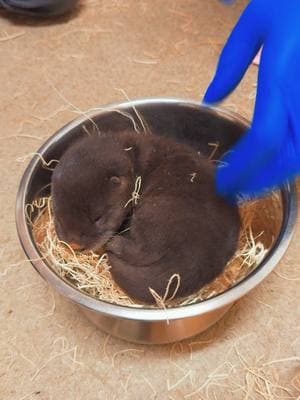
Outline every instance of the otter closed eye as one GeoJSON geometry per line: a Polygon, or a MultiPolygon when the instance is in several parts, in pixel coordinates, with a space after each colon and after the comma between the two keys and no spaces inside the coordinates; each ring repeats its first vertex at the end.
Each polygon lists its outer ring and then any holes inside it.
{"type": "Polygon", "coordinates": [[[117,176],[113,176],[110,178],[110,182],[116,185],[121,183],[121,178],[117,176]]]}
{"type": "Polygon", "coordinates": [[[102,216],[103,215],[100,215],[95,217],[91,220],[95,223],[98,223],[100,220],[101,222],[102,216]]]}

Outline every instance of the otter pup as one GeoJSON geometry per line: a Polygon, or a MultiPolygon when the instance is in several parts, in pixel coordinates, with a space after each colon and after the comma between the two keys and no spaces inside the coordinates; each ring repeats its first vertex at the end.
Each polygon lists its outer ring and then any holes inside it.
{"type": "MultiPolygon", "coordinates": [[[[80,139],[66,151],[54,171],[52,179],[52,189],[54,220],[59,238],[81,249],[96,249],[105,245],[111,266],[111,273],[117,284],[132,297],[146,303],[155,303],[149,288],[154,289],[160,296],[164,295],[168,282],[173,274],[180,275],[180,285],[176,293],[176,298],[192,294],[220,274],[236,250],[240,227],[240,220],[237,207],[229,204],[216,194],[214,182],[214,166],[210,161],[202,157],[193,148],[156,135],[141,135],[128,131],[98,136],[86,136],[80,139]],[[128,227],[125,232],[117,234],[126,220],[128,227]],[[136,183],[140,183],[140,190],[132,196],[136,183]]],[[[175,290],[176,282],[171,282],[170,293],[175,290]]]]}

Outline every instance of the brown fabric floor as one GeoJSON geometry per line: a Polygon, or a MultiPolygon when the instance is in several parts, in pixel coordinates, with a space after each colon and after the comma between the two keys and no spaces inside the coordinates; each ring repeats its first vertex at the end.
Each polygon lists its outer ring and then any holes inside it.
{"type": "MultiPolygon", "coordinates": [[[[98,330],[85,319],[74,305],[57,295],[38,275],[26,260],[17,238],[14,219],[14,204],[19,181],[30,156],[21,162],[19,158],[36,151],[43,141],[64,124],[77,116],[71,103],[82,110],[124,99],[121,88],[132,98],[148,96],[171,96],[200,99],[212,76],[220,49],[246,2],[241,0],[228,7],[215,0],[86,0],[71,17],[59,19],[51,23],[7,16],[0,12],[0,163],[1,195],[0,226],[0,400],[39,400],[190,399],[234,399],[297,399],[300,394],[300,293],[299,245],[300,227],[299,220],[292,244],[277,268],[260,286],[236,304],[220,322],[198,337],[174,345],[156,346],[133,345],[110,337],[98,330]]],[[[249,118],[252,112],[257,68],[252,65],[241,85],[226,102],[226,106],[249,118]]]]}

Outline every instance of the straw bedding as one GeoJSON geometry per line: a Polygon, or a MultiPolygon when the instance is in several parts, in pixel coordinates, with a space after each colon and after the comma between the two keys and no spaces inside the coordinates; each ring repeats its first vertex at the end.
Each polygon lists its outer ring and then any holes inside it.
{"type": "MultiPolygon", "coordinates": [[[[117,286],[110,273],[110,267],[108,258],[104,251],[100,255],[90,251],[80,252],[74,251],[68,244],[58,240],[54,227],[50,196],[39,198],[26,206],[26,214],[28,222],[31,226],[34,239],[41,256],[55,272],[70,284],[74,286],[79,290],[97,299],[112,303],[134,307],[145,307],[132,299],[117,286]]],[[[280,198],[278,192],[265,198],[244,204],[240,209],[242,224],[238,248],[234,256],[226,266],[224,272],[214,280],[189,297],[173,300],[180,283],[180,277],[177,273],[171,276],[164,295],[159,295],[149,288],[156,302],[155,307],[161,308],[179,306],[195,303],[220,294],[241,281],[253,271],[268,252],[277,236],[280,228],[282,213],[280,198]],[[176,282],[175,291],[169,291],[172,281],[176,282]]]]}

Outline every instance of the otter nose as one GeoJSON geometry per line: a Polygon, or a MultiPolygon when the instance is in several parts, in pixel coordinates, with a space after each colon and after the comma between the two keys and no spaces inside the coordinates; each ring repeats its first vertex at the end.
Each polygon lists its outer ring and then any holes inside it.
{"type": "Polygon", "coordinates": [[[69,245],[73,250],[79,250],[83,247],[77,243],[74,242],[70,242],[69,245]]]}

